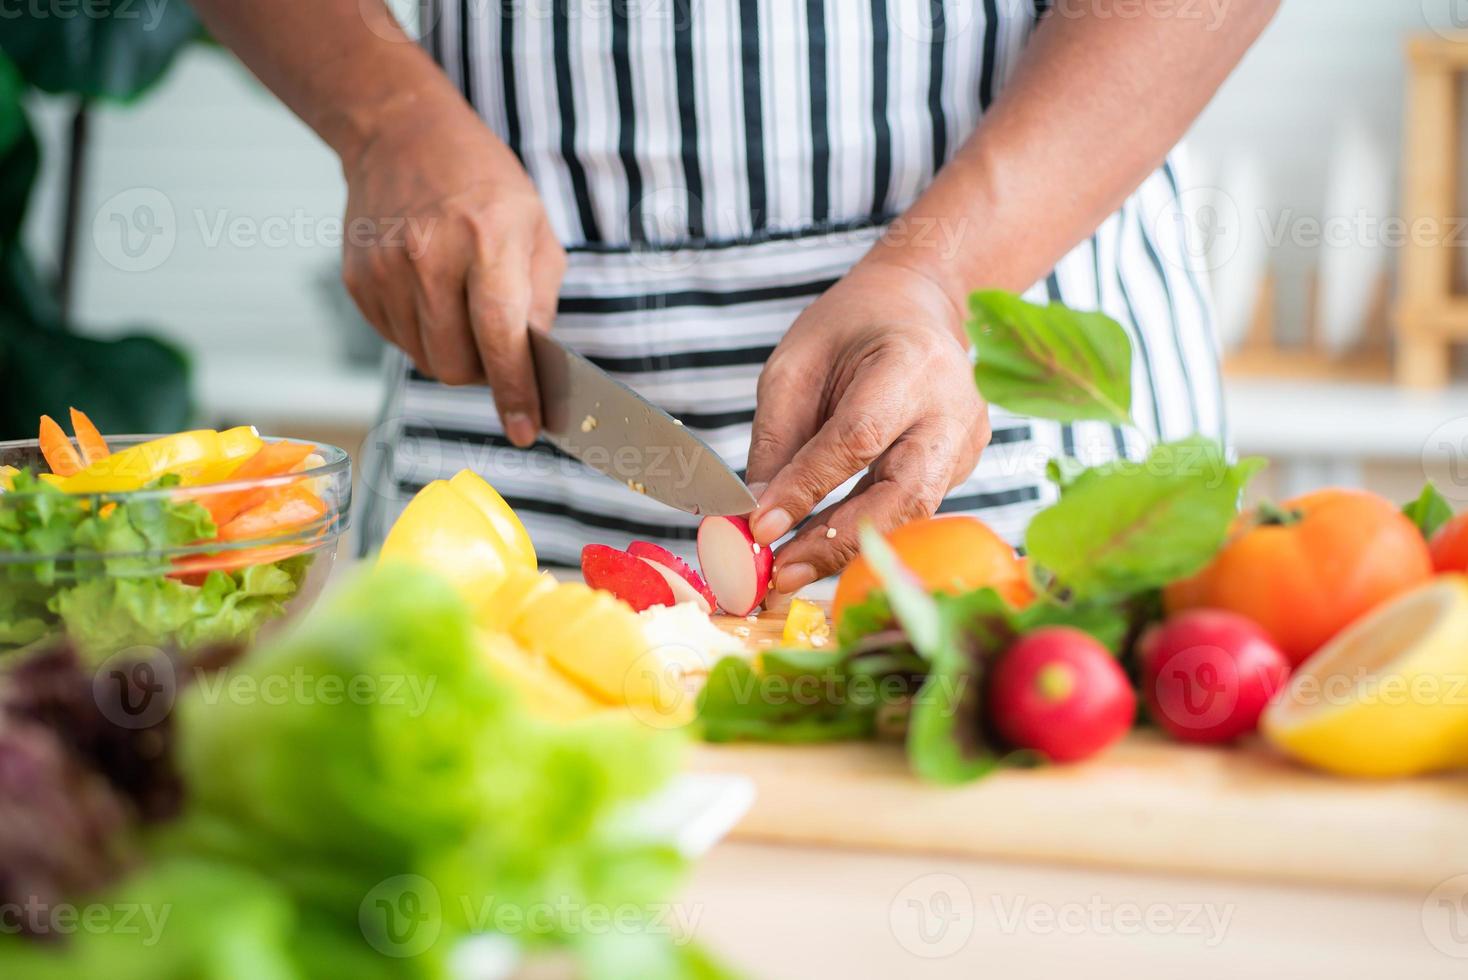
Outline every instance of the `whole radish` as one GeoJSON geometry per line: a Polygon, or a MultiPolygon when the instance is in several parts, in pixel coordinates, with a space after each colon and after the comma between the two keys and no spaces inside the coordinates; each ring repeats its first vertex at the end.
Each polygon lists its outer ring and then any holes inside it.
{"type": "Polygon", "coordinates": [[[1001,656],[988,685],[988,712],[999,737],[1011,747],[1038,751],[1056,762],[1074,762],[1093,756],[1121,738],[1132,725],[1136,707],[1136,697],[1115,657],[1092,636],[1071,627],[1046,627],[1020,639],[1001,656]]]}
{"type": "Polygon", "coordinates": [[[1240,615],[1220,610],[1200,609],[1177,614],[1145,633],[1139,643],[1143,695],[1157,724],[1181,741],[1208,743],[1229,741],[1254,730],[1266,706],[1291,673],[1288,660],[1259,625],[1240,615]]]}

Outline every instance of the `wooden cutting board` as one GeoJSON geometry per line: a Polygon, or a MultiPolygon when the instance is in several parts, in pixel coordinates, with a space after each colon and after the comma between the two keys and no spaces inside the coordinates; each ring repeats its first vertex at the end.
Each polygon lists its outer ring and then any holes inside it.
{"type": "MultiPolygon", "coordinates": [[[[960,788],[923,784],[908,772],[900,745],[855,743],[816,746],[698,745],[691,762],[697,771],[745,774],[755,782],[758,792],[752,809],[731,835],[739,839],[1123,867],[1142,870],[1424,890],[1468,870],[1468,776],[1459,775],[1392,781],[1353,781],[1303,770],[1256,743],[1232,748],[1184,746],[1150,732],[1137,732],[1102,756],[1085,764],[1005,771],[960,788]]],[[[755,622],[719,617],[722,628],[750,632],[749,641],[778,640],[782,615],[768,615],[755,622]]]]}

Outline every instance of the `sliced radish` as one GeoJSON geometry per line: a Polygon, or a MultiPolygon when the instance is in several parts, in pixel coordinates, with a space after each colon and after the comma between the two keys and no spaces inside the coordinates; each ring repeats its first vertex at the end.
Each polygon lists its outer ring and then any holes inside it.
{"type": "Polygon", "coordinates": [[[657,605],[675,605],[673,590],[663,576],[647,562],[605,545],[592,544],[583,547],[581,563],[584,580],[590,587],[607,591],[627,603],[637,612],[657,605]]]}
{"type": "Polygon", "coordinates": [[[697,538],[697,550],[701,571],[718,605],[731,615],[746,616],[759,605],[769,589],[773,563],[772,551],[754,541],[747,519],[741,516],[709,516],[700,523],[697,538]]]}
{"type": "Polygon", "coordinates": [[[678,556],[656,544],[643,541],[634,541],[626,548],[629,554],[654,564],[665,575],[679,602],[696,600],[702,607],[705,613],[711,612],[717,605],[717,601],[704,580],[691,566],[678,556]]]}

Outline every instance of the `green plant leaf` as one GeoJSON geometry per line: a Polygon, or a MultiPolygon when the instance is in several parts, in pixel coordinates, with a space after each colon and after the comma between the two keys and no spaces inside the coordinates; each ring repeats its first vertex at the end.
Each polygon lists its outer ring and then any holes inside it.
{"type": "Polygon", "coordinates": [[[1264,462],[1250,458],[1230,466],[1219,444],[1202,436],[1156,446],[1144,462],[1118,461],[1088,470],[1073,481],[1058,503],[1034,516],[1026,535],[1029,558],[1054,576],[1076,601],[1117,599],[1191,575],[1203,567],[1222,546],[1237,510],[1242,488],[1264,462]]]}
{"type": "Polygon", "coordinates": [[[0,313],[0,438],[34,437],[37,418],[43,413],[64,419],[70,405],[86,411],[104,432],[123,433],[172,432],[185,427],[189,413],[189,374],[187,361],[180,351],[156,339],[137,335],[107,340],[73,334],[62,330],[46,330],[0,313]]]}
{"type": "Polygon", "coordinates": [[[971,293],[969,301],[972,316],[966,327],[976,350],[975,378],[980,392],[988,401],[1016,413],[1064,422],[1093,420],[1131,426],[1131,345],[1127,333],[1116,321],[1098,312],[1076,312],[1056,302],[1043,307],[1001,290],[971,293]]]}
{"type": "Polygon", "coordinates": [[[1404,506],[1403,513],[1416,524],[1425,539],[1429,539],[1446,523],[1453,518],[1454,512],[1451,504],[1432,483],[1428,482],[1424,487],[1419,497],[1404,506]]]}
{"type": "Polygon", "coordinates": [[[183,0],[147,4],[138,0],[88,0],[69,16],[59,16],[55,5],[23,5],[17,8],[18,16],[6,16],[0,36],[0,49],[12,60],[29,83],[50,93],[75,93],[84,97],[126,101],[139,96],[161,78],[181,48],[202,36],[202,26],[183,0]]]}

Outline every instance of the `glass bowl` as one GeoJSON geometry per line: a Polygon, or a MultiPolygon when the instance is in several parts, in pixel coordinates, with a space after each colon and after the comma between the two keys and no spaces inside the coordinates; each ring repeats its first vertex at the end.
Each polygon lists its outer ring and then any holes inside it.
{"type": "MultiPolygon", "coordinates": [[[[50,472],[36,440],[0,442],[0,475],[12,468],[32,474],[0,495],[0,663],[17,650],[43,646],[65,636],[93,661],[136,647],[183,651],[220,644],[249,642],[310,606],[331,573],[340,536],[348,524],[351,500],[351,459],[343,449],[319,443],[295,472],[187,486],[194,474],[170,475],[139,490],[73,494],[40,483],[39,474],[50,472]]],[[[154,436],[120,436],[107,439],[113,452],[153,440],[154,436]]],[[[264,443],[301,442],[264,437],[264,443]]]]}

